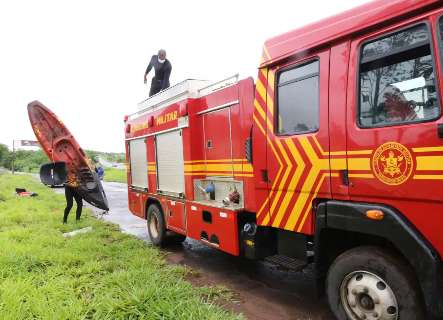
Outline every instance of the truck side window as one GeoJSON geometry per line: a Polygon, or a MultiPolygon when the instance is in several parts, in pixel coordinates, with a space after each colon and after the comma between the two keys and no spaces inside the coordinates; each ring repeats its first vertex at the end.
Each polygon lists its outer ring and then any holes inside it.
{"type": "Polygon", "coordinates": [[[438,117],[440,112],[437,96],[433,57],[431,53],[430,39],[427,26],[422,24],[368,43],[362,46],[360,61],[360,93],[359,124],[363,127],[371,127],[420,122],[434,119],[438,117]]]}
{"type": "Polygon", "coordinates": [[[313,62],[287,70],[282,71],[278,76],[277,95],[277,105],[278,109],[277,114],[277,133],[283,135],[297,134],[317,131],[319,127],[319,61],[313,61],[313,62]]]}

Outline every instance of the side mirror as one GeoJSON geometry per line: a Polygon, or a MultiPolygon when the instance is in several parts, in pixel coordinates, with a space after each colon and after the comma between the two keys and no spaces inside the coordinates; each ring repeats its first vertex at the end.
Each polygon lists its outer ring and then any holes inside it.
{"type": "Polygon", "coordinates": [[[62,185],[66,182],[67,178],[67,170],[65,162],[54,162],[45,164],[40,167],[40,179],[43,184],[50,186],[55,186],[62,185]]]}

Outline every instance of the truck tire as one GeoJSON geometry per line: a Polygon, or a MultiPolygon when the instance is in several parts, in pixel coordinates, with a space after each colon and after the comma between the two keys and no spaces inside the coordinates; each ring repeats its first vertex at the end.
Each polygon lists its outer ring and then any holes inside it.
{"type": "Polygon", "coordinates": [[[165,244],[166,234],[166,230],[164,218],[161,209],[156,204],[152,204],[148,207],[147,218],[147,227],[149,236],[152,243],[157,246],[161,246],[165,244]]]}
{"type": "Polygon", "coordinates": [[[424,319],[421,297],[414,275],[404,260],[378,247],[366,246],[352,249],[338,256],[329,269],[326,281],[326,290],[330,307],[338,320],[370,320],[374,319],[381,320],[420,320],[424,319]]]}

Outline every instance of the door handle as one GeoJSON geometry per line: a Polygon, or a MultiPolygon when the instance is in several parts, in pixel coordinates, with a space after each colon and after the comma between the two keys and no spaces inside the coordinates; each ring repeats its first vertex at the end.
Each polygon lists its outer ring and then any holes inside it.
{"type": "Polygon", "coordinates": [[[343,185],[348,186],[350,185],[348,171],[346,168],[345,170],[341,170],[340,172],[342,179],[342,183],[343,185]]]}
{"type": "Polygon", "coordinates": [[[261,170],[262,181],[266,183],[270,182],[268,174],[268,170],[264,169],[266,170],[261,170]]]}
{"type": "Polygon", "coordinates": [[[439,123],[441,124],[437,124],[437,130],[438,136],[439,138],[443,138],[443,123],[439,123]]]}

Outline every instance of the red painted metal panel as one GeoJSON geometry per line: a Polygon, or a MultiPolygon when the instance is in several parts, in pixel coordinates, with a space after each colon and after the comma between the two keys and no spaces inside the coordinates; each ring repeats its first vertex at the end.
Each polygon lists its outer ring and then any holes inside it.
{"type": "Polygon", "coordinates": [[[318,47],[327,45],[342,38],[347,37],[355,33],[372,28],[379,24],[383,24],[400,19],[415,12],[422,12],[427,9],[442,6],[442,2],[438,0],[376,0],[337,15],[283,34],[270,39],[265,42],[262,63],[262,67],[296,54],[300,54],[305,51],[318,47]]]}
{"type": "Polygon", "coordinates": [[[148,191],[151,193],[155,193],[157,189],[157,169],[156,164],[155,145],[155,141],[154,136],[150,136],[146,138],[146,149],[147,153],[148,169],[148,191]]]}
{"type": "Polygon", "coordinates": [[[128,198],[129,208],[131,212],[135,215],[140,217],[145,218],[143,212],[143,207],[141,198],[141,194],[137,192],[128,192],[128,198]]]}
{"type": "MultiPolygon", "coordinates": [[[[268,112],[268,107],[266,103],[266,98],[263,97],[263,94],[256,92],[254,103],[254,111],[252,116],[253,120],[252,141],[254,171],[254,191],[256,202],[254,211],[257,217],[257,223],[260,225],[270,219],[269,212],[269,182],[267,178],[268,174],[268,156],[272,156],[273,154],[268,155],[268,150],[267,145],[269,142],[266,132],[266,119],[268,112]]],[[[268,82],[268,68],[259,69],[259,74],[256,85],[256,91],[266,91],[266,86],[268,82]]],[[[274,158],[276,162],[278,160],[274,158]]]]}
{"type": "MultiPolygon", "coordinates": [[[[230,108],[215,111],[204,115],[204,136],[205,140],[204,144],[205,152],[205,159],[209,164],[215,160],[227,160],[232,161],[232,155],[231,157],[232,147],[231,133],[230,131],[231,127],[230,112],[230,108]]],[[[224,172],[232,175],[232,165],[230,172],[224,172]]]]}
{"type": "Polygon", "coordinates": [[[261,116],[266,118],[258,122],[266,128],[267,144],[267,158],[269,201],[269,218],[264,218],[258,222],[262,225],[310,234],[314,233],[311,208],[313,201],[317,198],[331,198],[330,184],[329,145],[328,103],[329,73],[329,51],[325,50],[302,60],[292,61],[287,64],[270,69],[266,86],[266,98],[262,98],[264,94],[257,84],[256,99],[267,99],[267,113],[261,116]],[[278,109],[275,90],[280,70],[314,61],[319,61],[319,116],[319,129],[315,132],[303,134],[278,135],[276,126],[278,119],[278,109]]]}
{"type": "Polygon", "coordinates": [[[175,201],[175,200],[168,199],[165,203],[165,209],[164,213],[166,218],[167,228],[171,230],[182,234],[186,234],[186,215],[185,206],[184,202],[175,201]]]}
{"type": "MultiPolygon", "coordinates": [[[[252,117],[254,110],[254,105],[253,107],[255,85],[252,78],[247,78],[247,79],[240,81],[238,87],[240,108],[234,108],[231,113],[232,129],[232,136],[235,137],[232,142],[233,154],[234,159],[246,159],[245,148],[246,139],[251,138],[253,124],[252,117]]],[[[255,182],[253,174],[253,165],[245,160],[242,164],[242,168],[243,176],[235,176],[236,180],[242,180],[244,189],[244,203],[245,209],[251,212],[257,212],[255,192],[255,182]]]]}
{"type": "MultiPolygon", "coordinates": [[[[351,185],[350,190],[351,199],[356,201],[377,202],[389,205],[399,210],[431,243],[442,256],[443,254],[443,239],[441,235],[443,224],[441,217],[442,198],[440,192],[443,188],[443,141],[437,136],[437,124],[443,124],[442,116],[436,120],[420,123],[398,125],[375,128],[359,128],[357,124],[359,99],[356,90],[359,81],[357,69],[360,50],[360,44],[367,39],[371,39],[382,32],[378,32],[356,39],[351,46],[351,52],[348,91],[348,159],[351,185]],[[396,161],[392,162],[393,169],[400,168],[399,174],[392,171],[391,178],[401,175],[396,181],[392,180],[388,173],[376,170],[383,157],[391,157],[390,150],[396,161]],[[353,156],[349,153],[356,150],[368,150],[367,154],[353,156]]],[[[438,93],[441,102],[442,75],[440,67],[435,70],[440,87],[438,93]]],[[[437,62],[439,67],[442,62],[437,62]]]]}
{"type": "Polygon", "coordinates": [[[125,132],[125,138],[128,139],[150,134],[157,132],[166,130],[174,128],[178,126],[178,122],[180,105],[187,102],[185,101],[173,104],[165,108],[142,115],[138,117],[132,118],[125,123],[130,126],[130,132],[125,132]]]}
{"type": "Polygon", "coordinates": [[[204,241],[208,245],[234,255],[239,255],[238,229],[237,222],[237,213],[232,211],[218,208],[205,206],[195,203],[188,202],[186,205],[187,207],[187,224],[188,228],[187,233],[188,237],[198,240],[202,240],[202,237],[208,239],[204,241]],[[203,210],[210,214],[212,221],[211,223],[203,221],[203,210]],[[214,236],[218,239],[218,246],[213,242],[214,236]]]}
{"type": "Polygon", "coordinates": [[[346,152],[346,97],[347,83],[348,65],[350,46],[350,42],[345,42],[331,48],[330,61],[329,106],[329,129],[330,143],[331,169],[336,175],[331,177],[331,189],[333,198],[339,200],[349,200],[349,187],[344,183],[347,167],[345,150],[346,152]]]}

